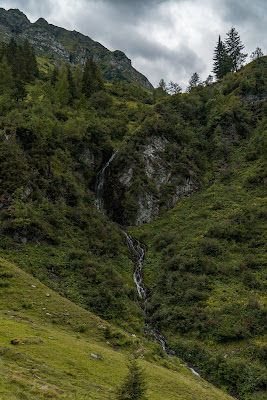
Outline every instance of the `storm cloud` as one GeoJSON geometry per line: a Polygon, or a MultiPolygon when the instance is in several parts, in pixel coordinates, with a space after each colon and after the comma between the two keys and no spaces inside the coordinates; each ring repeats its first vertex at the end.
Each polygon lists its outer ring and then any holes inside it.
{"type": "Polygon", "coordinates": [[[0,2],[0,6],[6,8],[18,8],[25,13],[32,22],[42,16],[49,22],[69,29],[78,31],[101,43],[111,50],[123,50],[132,61],[133,66],[149,78],[152,84],[156,86],[162,77],[167,83],[171,80],[177,82],[185,88],[192,74],[197,71],[203,80],[211,73],[213,52],[220,34],[223,39],[232,25],[236,28],[245,46],[246,53],[250,54],[258,45],[266,55],[267,48],[266,27],[267,4],[265,0],[199,0],[44,0],[40,2],[32,0],[10,0],[0,2]]]}

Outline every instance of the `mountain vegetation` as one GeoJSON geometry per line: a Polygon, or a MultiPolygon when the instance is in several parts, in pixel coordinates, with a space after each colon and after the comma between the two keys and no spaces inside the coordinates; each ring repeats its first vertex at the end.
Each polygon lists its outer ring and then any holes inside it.
{"type": "MultiPolygon", "coordinates": [[[[5,370],[0,375],[3,398],[86,398],[138,398],[128,392],[134,384],[139,391],[139,398],[157,399],[211,399],[231,399],[230,395],[245,400],[265,400],[267,381],[266,356],[266,207],[267,57],[254,55],[255,60],[241,69],[243,47],[234,31],[229,34],[239,52],[231,55],[231,68],[226,75],[218,69],[218,81],[201,83],[197,73],[192,76],[188,93],[181,93],[179,87],[172,83],[173,96],[167,93],[165,82],[153,92],[135,83],[117,79],[107,83],[101,74],[99,65],[89,57],[84,66],[49,65],[50,59],[36,59],[30,42],[11,39],[3,44],[0,54],[0,235],[0,279],[1,310],[0,361],[5,370]],[[144,281],[149,293],[144,314],[132,277],[135,259],[126,246],[123,228],[145,245],[144,281]],[[106,170],[102,209],[95,206],[95,188],[98,174],[113,156],[106,170]],[[164,334],[169,347],[179,356],[167,355],[151,336],[146,326],[153,326],[164,334]],[[186,361],[192,363],[205,378],[224,390],[216,389],[181,365],[186,361]],[[131,363],[127,374],[125,361],[132,353],[140,359],[131,363]],[[24,339],[15,350],[9,341],[16,336],[24,339]],[[145,368],[144,380],[138,363],[145,368]]],[[[230,54],[230,43],[223,44],[219,38],[216,55],[230,54]]]]}

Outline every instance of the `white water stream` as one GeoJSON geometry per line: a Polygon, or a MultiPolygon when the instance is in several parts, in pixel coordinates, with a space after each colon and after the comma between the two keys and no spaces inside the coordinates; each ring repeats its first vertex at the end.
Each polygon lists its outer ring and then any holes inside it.
{"type": "Polygon", "coordinates": [[[101,209],[103,206],[104,185],[105,181],[105,172],[108,167],[113,160],[117,152],[116,150],[112,155],[108,161],[101,170],[97,173],[96,177],[95,188],[95,206],[99,209],[101,209]]]}
{"type": "MultiPolygon", "coordinates": [[[[147,295],[148,291],[143,281],[143,265],[145,257],[145,251],[144,249],[138,240],[133,238],[125,232],[124,233],[126,236],[126,242],[127,246],[131,252],[135,255],[136,259],[136,264],[133,276],[134,281],[136,284],[137,289],[140,299],[144,301],[144,311],[146,315],[146,309],[147,295]]],[[[158,331],[151,325],[146,327],[146,333],[151,334],[154,338],[161,346],[164,352],[165,352],[169,355],[179,357],[174,351],[168,348],[167,344],[166,339],[162,333],[158,331]]],[[[201,376],[197,371],[188,364],[181,364],[191,370],[191,372],[198,376],[201,376]]]]}
{"type": "MultiPolygon", "coordinates": [[[[126,237],[126,242],[127,246],[136,259],[134,272],[133,275],[133,279],[136,285],[138,294],[141,301],[143,301],[143,306],[144,312],[146,315],[146,304],[148,300],[148,291],[144,283],[143,278],[143,267],[145,256],[145,250],[139,241],[133,238],[123,230],[122,230],[126,237]]],[[[98,209],[102,209],[104,205],[103,198],[104,192],[105,176],[105,172],[108,167],[113,160],[117,152],[114,152],[108,161],[104,166],[98,173],[96,177],[95,190],[95,205],[98,209]]],[[[158,331],[152,326],[147,325],[146,329],[146,333],[152,335],[156,341],[160,344],[164,352],[165,352],[169,355],[179,357],[174,351],[168,348],[166,341],[166,339],[162,333],[158,331]]],[[[189,364],[182,364],[191,370],[195,375],[200,376],[189,364]]]]}

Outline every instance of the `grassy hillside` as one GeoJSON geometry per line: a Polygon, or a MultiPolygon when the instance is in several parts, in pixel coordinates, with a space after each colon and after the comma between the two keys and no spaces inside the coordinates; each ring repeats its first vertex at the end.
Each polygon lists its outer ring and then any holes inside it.
{"type": "Polygon", "coordinates": [[[43,399],[47,398],[60,399],[115,399],[115,389],[123,380],[127,372],[127,361],[130,353],[137,352],[139,363],[144,369],[148,387],[148,399],[180,399],[184,400],[191,399],[229,400],[232,398],[208,384],[202,379],[195,376],[175,359],[169,359],[163,355],[157,345],[145,343],[140,339],[109,325],[104,321],[67,300],[48,288],[32,277],[7,261],[0,259],[1,292],[0,327],[0,395],[1,399],[43,399]],[[15,338],[20,339],[20,343],[14,346],[9,342],[15,338]]]}

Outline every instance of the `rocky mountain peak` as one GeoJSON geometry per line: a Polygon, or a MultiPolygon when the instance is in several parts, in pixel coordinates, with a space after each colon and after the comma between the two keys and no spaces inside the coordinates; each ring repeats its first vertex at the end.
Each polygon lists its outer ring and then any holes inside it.
{"type": "Polygon", "coordinates": [[[49,24],[45,19],[41,17],[42,18],[40,18],[33,24],[35,25],[42,26],[40,27],[46,28],[50,25],[49,24]]]}
{"type": "Polygon", "coordinates": [[[4,8],[0,8],[0,22],[1,28],[4,27],[8,29],[8,31],[14,34],[20,34],[25,29],[31,25],[31,23],[25,14],[18,9],[13,9],[5,10],[4,8]]]}

